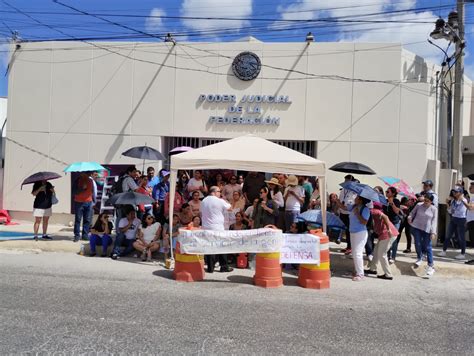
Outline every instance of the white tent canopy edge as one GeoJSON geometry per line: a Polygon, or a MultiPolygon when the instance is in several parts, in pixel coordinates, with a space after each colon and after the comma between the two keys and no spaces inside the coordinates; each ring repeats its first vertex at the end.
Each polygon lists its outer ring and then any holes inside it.
{"type": "MultiPolygon", "coordinates": [[[[310,176],[318,176],[322,208],[326,206],[326,163],[316,159],[254,135],[245,135],[191,151],[171,156],[170,173],[169,225],[171,233],[173,224],[174,205],[177,170],[184,170],[230,169],[234,170],[251,171],[270,172],[310,176]]],[[[322,209],[323,229],[326,233],[326,209],[322,209]]],[[[170,244],[171,256],[173,259],[172,244],[173,236],[170,232],[170,244]]]]}

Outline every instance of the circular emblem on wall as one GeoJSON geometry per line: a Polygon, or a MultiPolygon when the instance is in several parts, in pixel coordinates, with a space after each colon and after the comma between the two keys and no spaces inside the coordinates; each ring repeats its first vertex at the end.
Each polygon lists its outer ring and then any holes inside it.
{"type": "Polygon", "coordinates": [[[232,65],[232,69],[235,76],[240,79],[244,81],[248,81],[252,80],[256,78],[260,72],[261,68],[261,62],[259,57],[255,54],[251,52],[247,51],[239,54],[234,58],[232,65]]]}

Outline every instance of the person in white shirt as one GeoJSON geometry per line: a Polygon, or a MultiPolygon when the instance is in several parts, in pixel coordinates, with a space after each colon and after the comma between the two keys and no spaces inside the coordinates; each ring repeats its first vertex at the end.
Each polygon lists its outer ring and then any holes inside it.
{"type": "MultiPolygon", "coordinates": [[[[220,197],[221,193],[220,188],[216,186],[212,186],[209,190],[209,195],[202,201],[201,208],[202,228],[206,230],[224,231],[225,217],[229,209],[231,209],[231,205],[220,197]]],[[[227,265],[227,255],[219,255],[220,272],[231,272],[233,269],[227,265]]],[[[206,255],[205,257],[207,264],[209,273],[213,273],[215,264],[215,255],[206,255]]]]}
{"type": "MultiPolygon", "coordinates": [[[[339,200],[341,204],[342,202],[343,207],[339,209],[340,218],[344,223],[346,227],[345,233],[346,237],[347,245],[346,249],[342,251],[347,255],[351,254],[351,244],[349,226],[350,226],[349,215],[350,212],[345,208],[354,205],[355,199],[357,195],[352,191],[345,189],[341,189],[339,196],[339,200]]],[[[356,179],[351,175],[346,175],[344,178],[344,182],[354,181],[356,179]]]]}
{"type": "Polygon", "coordinates": [[[285,231],[289,231],[291,226],[293,222],[296,222],[296,219],[301,210],[301,208],[304,202],[305,194],[304,190],[302,186],[298,185],[298,180],[296,176],[290,175],[287,180],[287,187],[284,194],[285,206],[285,231]]]}
{"type": "Polygon", "coordinates": [[[194,191],[198,191],[201,199],[207,194],[208,190],[206,184],[202,178],[202,173],[200,170],[196,170],[195,169],[193,178],[190,179],[187,185],[187,189],[189,194],[190,194],[191,196],[194,191]]]}
{"type": "Polygon", "coordinates": [[[158,250],[160,246],[159,241],[161,234],[162,229],[160,223],[155,221],[154,215],[147,213],[143,216],[142,223],[139,228],[138,233],[138,239],[133,243],[133,247],[142,253],[142,261],[146,261],[150,262],[152,253],[158,250]]]}
{"type": "Polygon", "coordinates": [[[111,258],[115,260],[120,256],[124,256],[133,251],[133,247],[141,221],[136,217],[136,213],[134,209],[130,209],[126,216],[119,221],[118,227],[118,231],[114,246],[114,249],[111,258]],[[122,253],[121,248],[124,243],[125,245],[125,249],[122,253]]]}

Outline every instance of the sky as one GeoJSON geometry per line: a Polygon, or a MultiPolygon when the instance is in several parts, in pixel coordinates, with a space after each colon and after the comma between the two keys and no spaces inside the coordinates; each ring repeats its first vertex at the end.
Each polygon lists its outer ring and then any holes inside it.
{"type": "MultiPolygon", "coordinates": [[[[426,42],[437,18],[447,18],[449,12],[455,9],[457,0],[161,0],[58,0],[62,5],[52,0],[0,0],[0,89],[0,96],[8,96],[8,80],[7,69],[9,60],[8,45],[14,31],[23,41],[60,40],[113,41],[160,41],[169,31],[178,42],[196,41],[200,42],[229,41],[251,35],[265,42],[285,42],[304,41],[307,33],[311,30],[317,42],[378,42],[401,43],[409,50],[435,63],[442,63],[443,51],[426,42]]],[[[467,44],[465,58],[465,74],[474,80],[474,50],[470,51],[470,44],[474,42],[474,4],[465,4],[465,40],[467,44]]],[[[445,50],[449,46],[446,40],[439,40],[435,43],[445,50]]]]}

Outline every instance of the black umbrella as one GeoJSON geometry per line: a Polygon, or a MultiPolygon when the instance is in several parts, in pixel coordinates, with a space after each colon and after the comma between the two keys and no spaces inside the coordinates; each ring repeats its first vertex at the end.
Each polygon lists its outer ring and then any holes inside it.
{"type": "Polygon", "coordinates": [[[369,167],[363,164],[355,162],[342,162],[337,164],[336,164],[329,168],[330,170],[338,172],[357,174],[366,175],[374,175],[377,173],[374,171],[369,167]]]}
{"type": "Polygon", "coordinates": [[[155,200],[149,196],[144,194],[133,192],[127,192],[123,193],[119,193],[114,195],[109,199],[108,203],[114,205],[132,205],[147,204],[151,204],[155,202],[155,200]]]}
{"type": "Polygon", "coordinates": [[[28,177],[23,181],[22,186],[26,184],[32,184],[38,182],[56,179],[61,178],[62,176],[54,172],[38,172],[28,177]]]}
{"type": "Polygon", "coordinates": [[[141,159],[143,160],[143,172],[145,164],[145,160],[165,160],[166,158],[157,150],[152,148],[145,145],[146,146],[139,146],[131,148],[121,154],[124,156],[131,157],[141,159]]]}

